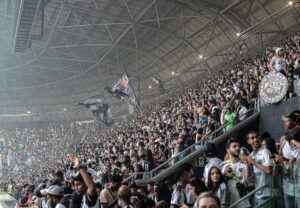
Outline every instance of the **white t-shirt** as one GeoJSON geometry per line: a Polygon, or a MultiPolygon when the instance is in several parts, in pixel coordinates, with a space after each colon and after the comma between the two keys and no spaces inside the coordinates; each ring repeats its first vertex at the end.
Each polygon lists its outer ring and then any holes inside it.
{"type": "Polygon", "coordinates": [[[285,71],[286,61],[284,58],[280,58],[280,57],[275,56],[271,59],[274,60],[275,60],[275,63],[274,68],[277,69],[275,70],[279,72],[281,71],[285,71]]]}
{"type": "Polygon", "coordinates": [[[230,204],[231,197],[231,193],[227,184],[223,182],[220,186],[217,192],[217,195],[220,200],[221,205],[225,205],[229,206],[230,204]]]}
{"type": "MultiPolygon", "coordinates": [[[[222,172],[224,172],[226,168],[226,167],[230,166],[232,169],[232,174],[235,177],[227,181],[228,186],[231,193],[230,204],[232,204],[239,200],[241,198],[236,187],[236,184],[237,182],[245,184],[245,173],[247,169],[247,164],[246,164],[242,161],[241,160],[235,163],[233,163],[229,160],[226,160],[220,164],[222,172]]],[[[251,206],[248,200],[247,199],[237,205],[236,207],[243,207],[241,208],[251,207],[251,206]]]]}
{"type": "Polygon", "coordinates": [[[298,148],[291,147],[287,141],[285,141],[283,151],[285,154],[283,155],[289,156],[288,160],[289,159],[295,158],[297,160],[293,162],[293,166],[288,168],[292,168],[292,173],[293,177],[289,176],[284,177],[283,180],[283,184],[284,190],[287,195],[294,196],[295,194],[297,195],[300,191],[300,184],[299,180],[300,176],[300,149],[298,148]],[[287,149],[290,148],[290,150],[287,155],[287,149]]]}
{"type": "Polygon", "coordinates": [[[232,166],[231,167],[233,171],[233,172],[237,178],[238,182],[237,180],[236,182],[244,183],[245,181],[244,175],[247,167],[247,163],[246,165],[244,162],[240,161],[235,163],[231,163],[231,161],[229,160],[227,160],[225,161],[220,164],[222,172],[224,172],[226,167],[228,166],[232,166]]]}
{"type": "MultiPolygon", "coordinates": [[[[294,179],[284,174],[283,179],[283,187],[284,193],[288,195],[293,196],[295,195],[294,184],[294,179]]],[[[285,140],[282,146],[282,154],[285,159],[289,159],[288,160],[293,158],[293,149],[287,141],[285,140]]]]}
{"type": "Polygon", "coordinates": [[[181,187],[177,184],[177,185],[172,194],[171,200],[170,204],[172,205],[176,205],[176,206],[180,207],[184,204],[187,203],[187,195],[185,189],[181,187]]]}
{"type": "Polygon", "coordinates": [[[246,118],[247,114],[246,116],[247,108],[243,106],[242,106],[238,112],[239,120],[242,121],[246,118]]]}
{"type": "Polygon", "coordinates": [[[294,176],[296,180],[295,180],[294,184],[295,188],[295,192],[294,192],[298,198],[298,194],[300,193],[300,179],[299,181],[300,177],[300,161],[298,160],[299,161],[295,161],[293,165],[294,167],[293,166],[294,170],[294,176]]]}
{"type": "Polygon", "coordinates": [[[120,207],[122,208],[134,208],[134,206],[130,204],[131,205],[124,205],[120,207]]]}
{"type": "Polygon", "coordinates": [[[300,149],[298,148],[294,148],[296,149],[293,149],[291,153],[290,152],[291,157],[295,158],[297,160],[295,161],[300,161],[300,149]]]}
{"type": "MultiPolygon", "coordinates": [[[[258,199],[260,199],[271,196],[271,188],[273,184],[273,178],[272,174],[267,174],[253,165],[253,171],[255,178],[255,187],[258,188],[265,185],[269,185],[270,187],[263,188],[256,192],[255,197],[258,199]]],[[[269,150],[265,148],[260,148],[255,154],[253,151],[250,155],[256,162],[264,166],[273,166],[271,158],[271,154],[269,150]]]]}

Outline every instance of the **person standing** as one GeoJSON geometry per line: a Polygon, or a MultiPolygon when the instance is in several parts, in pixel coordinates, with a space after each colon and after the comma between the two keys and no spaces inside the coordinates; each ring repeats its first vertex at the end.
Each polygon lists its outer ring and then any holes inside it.
{"type": "MultiPolygon", "coordinates": [[[[286,139],[286,135],[283,135],[280,139],[280,143],[279,154],[275,157],[276,162],[280,163],[284,168],[283,183],[284,202],[286,208],[291,208],[295,207],[295,195],[296,197],[294,186],[295,181],[292,176],[286,173],[294,171],[290,171],[289,172],[287,168],[285,168],[288,163],[293,157],[292,153],[294,148],[292,147],[286,139]]],[[[292,113],[282,117],[286,131],[288,132],[297,127],[299,122],[298,117],[294,114],[292,113]]],[[[289,169],[293,169],[292,165],[289,169]]]]}
{"type": "Polygon", "coordinates": [[[51,186],[47,189],[45,189],[41,190],[41,194],[42,193],[45,195],[47,195],[47,199],[48,198],[46,207],[51,208],[55,207],[56,208],[65,208],[69,207],[69,203],[71,202],[65,198],[64,200],[64,191],[63,187],[56,185],[52,185],[54,186],[51,186]]]}
{"type": "MultiPolygon", "coordinates": [[[[267,199],[272,196],[272,192],[273,180],[272,174],[273,166],[270,151],[267,149],[262,147],[262,143],[258,135],[255,131],[251,131],[247,134],[246,139],[247,137],[247,143],[251,146],[253,151],[252,152],[248,157],[247,155],[247,161],[248,165],[251,165],[253,169],[255,186],[257,188],[259,188],[266,185],[268,187],[260,188],[262,189],[256,191],[255,196],[255,205],[258,205],[262,203],[267,199]]],[[[269,208],[273,207],[269,200],[268,202],[263,205],[263,207],[269,208]]]]}
{"type": "Polygon", "coordinates": [[[221,208],[226,208],[230,207],[230,202],[231,194],[229,190],[228,184],[225,182],[224,178],[220,169],[216,167],[212,167],[209,172],[209,176],[207,186],[208,190],[211,191],[217,195],[221,202],[221,208]]]}
{"type": "Polygon", "coordinates": [[[152,182],[150,182],[147,186],[148,193],[147,198],[151,199],[152,200],[156,203],[158,202],[155,190],[154,189],[154,183],[152,182]]]}
{"type": "Polygon", "coordinates": [[[118,190],[118,204],[120,208],[134,208],[134,207],[131,203],[131,192],[128,186],[124,185],[121,185],[119,189],[118,190]]]}
{"type": "Polygon", "coordinates": [[[281,73],[285,76],[287,77],[286,68],[286,59],[284,58],[285,54],[284,50],[281,48],[277,48],[275,51],[275,55],[271,60],[269,67],[273,72],[277,73],[277,72],[281,73]]]}
{"type": "Polygon", "coordinates": [[[233,111],[232,107],[227,107],[227,110],[225,115],[224,118],[226,126],[225,129],[226,132],[233,128],[234,126],[234,121],[236,116],[234,112],[233,111]]]}
{"type": "Polygon", "coordinates": [[[204,192],[208,191],[208,190],[204,183],[201,179],[196,177],[192,177],[189,182],[189,194],[191,197],[191,199],[189,203],[188,202],[189,206],[187,205],[182,206],[182,208],[189,208],[194,207],[192,208],[197,208],[197,204],[196,201],[199,195],[204,192]]]}
{"type": "Polygon", "coordinates": [[[216,167],[220,168],[220,165],[222,161],[217,157],[216,156],[216,148],[214,144],[212,143],[207,143],[205,146],[204,155],[206,158],[208,162],[205,166],[203,175],[205,184],[207,185],[208,180],[209,176],[209,171],[212,167],[216,167]]]}
{"type": "Polygon", "coordinates": [[[177,183],[175,188],[172,194],[170,205],[170,208],[179,208],[188,203],[188,199],[186,189],[187,184],[189,183],[189,179],[194,175],[194,172],[192,167],[191,164],[185,163],[180,166],[176,172],[175,176],[177,183]]]}
{"type": "Polygon", "coordinates": [[[120,186],[122,181],[122,177],[118,175],[113,175],[110,179],[108,187],[107,187],[101,191],[100,195],[100,199],[101,207],[104,208],[115,208],[119,207],[117,205],[118,202],[117,193],[116,193],[120,186]]]}
{"type": "MultiPolygon", "coordinates": [[[[74,177],[73,178],[75,190],[75,193],[79,196],[81,200],[77,201],[76,200],[76,205],[81,204],[80,207],[83,208],[95,208],[97,205],[97,198],[98,200],[95,183],[93,181],[91,176],[87,171],[87,167],[82,165],[80,165],[80,161],[78,157],[75,155],[71,155],[69,158],[72,162],[75,168],[79,170],[76,176],[74,177]]],[[[75,198],[74,199],[72,195],[71,204],[70,206],[73,206],[75,198]]]]}
{"type": "MultiPolygon", "coordinates": [[[[222,173],[227,179],[227,183],[229,187],[231,194],[230,204],[232,204],[247,194],[247,182],[251,175],[251,167],[245,162],[240,159],[240,151],[241,149],[239,140],[234,138],[231,138],[227,141],[226,146],[226,150],[229,156],[229,159],[225,161],[220,164],[222,172],[222,173]]],[[[251,206],[248,200],[245,200],[238,204],[240,205],[234,207],[251,207],[251,206]]]]}

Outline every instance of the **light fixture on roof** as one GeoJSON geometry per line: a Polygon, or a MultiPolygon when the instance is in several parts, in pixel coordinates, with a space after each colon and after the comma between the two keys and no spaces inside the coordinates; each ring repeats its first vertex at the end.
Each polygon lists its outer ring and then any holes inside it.
{"type": "Polygon", "coordinates": [[[293,1],[289,1],[288,4],[290,6],[294,5],[293,4],[293,1]]]}
{"type": "Polygon", "coordinates": [[[31,114],[31,112],[29,111],[27,111],[27,114],[31,114]]]}
{"type": "Polygon", "coordinates": [[[199,55],[199,58],[202,59],[203,57],[203,55],[199,55]]]}
{"type": "Polygon", "coordinates": [[[238,36],[238,38],[241,34],[239,32],[235,34],[238,36]]]}
{"type": "Polygon", "coordinates": [[[150,85],[147,87],[150,89],[153,87],[150,85]]]}
{"type": "Polygon", "coordinates": [[[67,110],[67,108],[62,109],[66,112],[67,110]]]}
{"type": "Polygon", "coordinates": [[[173,70],[171,74],[174,75],[175,75],[175,72],[173,70]]]}

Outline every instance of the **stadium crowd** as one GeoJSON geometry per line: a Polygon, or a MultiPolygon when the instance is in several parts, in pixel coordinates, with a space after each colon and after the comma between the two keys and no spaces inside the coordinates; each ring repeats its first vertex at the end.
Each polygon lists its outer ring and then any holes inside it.
{"type": "Polygon", "coordinates": [[[203,85],[187,87],[170,95],[159,103],[154,103],[137,113],[117,122],[113,126],[98,133],[92,123],[64,125],[55,125],[39,129],[18,129],[7,131],[1,131],[1,180],[3,189],[20,199],[20,206],[53,207],[96,207],[100,204],[103,208],[124,207],[200,207],[201,200],[213,199],[219,207],[228,207],[255,187],[268,185],[255,193],[253,200],[244,200],[238,207],[250,207],[254,204],[261,203],[271,194],[270,187],[274,185],[273,168],[280,166],[287,172],[283,178],[285,207],[294,207],[288,202],[293,198],[300,201],[295,194],[292,174],[296,173],[292,167],[300,159],[298,142],[299,136],[299,111],[295,111],[283,118],[288,134],[280,139],[280,148],[276,150],[275,141],[269,135],[261,137],[255,132],[250,132],[245,139],[251,148],[252,152],[241,146],[239,140],[232,138],[228,140],[226,147],[227,155],[224,160],[215,157],[215,147],[211,142],[215,138],[211,133],[224,125],[224,132],[232,129],[236,122],[245,120],[249,115],[248,110],[252,108],[257,109],[264,105],[259,96],[258,86],[263,77],[271,71],[282,74],[289,79],[289,88],[285,99],[295,96],[294,89],[294,79],[299,80],[300,64],[300,53],[299,49],[300,33],[295,33],[273,48],[267,48],[266,56],[258,56],[241,62],[230,69],[219,72],[217,76],[203,85]],[[122,184],[122,180],[137,172],[146,172],[150,171],[195,143],[206,145],[205,155],[208,161],[201,180],[189,164],[185,164],[174,174],[175,182],[171,183],[158,182],[148,184],[147,191],[137,187],[135,183],[122,184]],[[17,187],[22,185],[22,192],[17,192],[17,187]],[[203,193],[209,191],[215,194],[203,193]]]}

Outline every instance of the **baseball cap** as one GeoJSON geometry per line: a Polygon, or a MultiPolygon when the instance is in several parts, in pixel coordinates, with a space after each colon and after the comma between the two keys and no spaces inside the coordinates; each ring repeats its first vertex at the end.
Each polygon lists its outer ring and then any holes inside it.
{"type": "Polygon", "coordinates": [[[297,123],[300,122],[298,120],[298,116],[297,115],[293,113],[290,113],[286,115],[282,115],[282,119],[283,121],[287,119],[291,119],[293,121],[297,123]]]}
{"type": "Polygon", "coordinates": [[[225,148],[228,148],[229,147],[231,143],[240,143],[240,141],[236,138],[232,138],[228,139],[226,143],[225,148]]]}
{"type": "Polygon", "coordinates": [[[42,195],[47,195],[47,194],[56,196],[60,196],[64,195],[64,191],[63,187],[61,187],[57,185],[52,185],[54,186],[51,186],[47,189],[43,189],[40,191],[42,195]]]}

